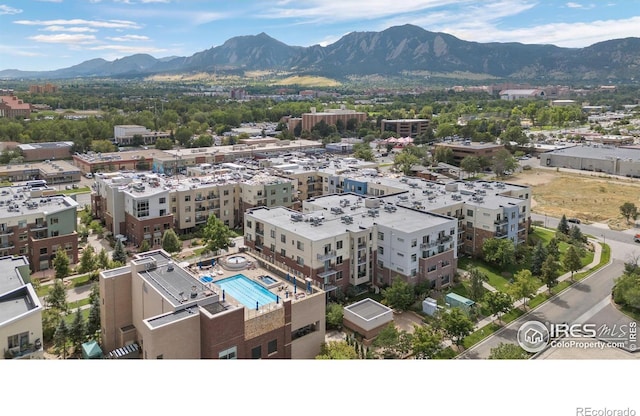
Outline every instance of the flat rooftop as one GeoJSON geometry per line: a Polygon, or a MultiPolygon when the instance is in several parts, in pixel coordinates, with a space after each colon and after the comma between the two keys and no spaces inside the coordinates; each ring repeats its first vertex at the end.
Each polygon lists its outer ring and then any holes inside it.
{"type": "Polygon", "coordinates": [[[628,160],[637,162],[640,161],[640,150],[635,148],[627,147],[623,148],[606,145],[593,145],[589,146],[577,146],[554,150],[548,154],[592,159],[609,160],[615,159],[628,160]]]}
{"type": "MultiPolygon", "coordinates": [[[[35,197],[31,197],[31,191],[22,186],[3,187],[0,193],[0,220],[5,218],[18,217],[30,214],[36,214],[43,217],[48,214],[66,210],[70,208],[77,209],[78,203],[70,197],[60,195],[35,197]]],[[[45,188],[46,191],[51,188],[45,188]]]]}
{"type": "Polygon", "coordinates": [[[27,265],[29,264],[25,257],[11,257],[7,256],[7,257],[0,258],[0,295],[13,291],[26,284],[16,269],[17,267],[27,265]]]}
{"type": "Polygon", "coordinates": [[[361,318],[368,321],[388,313],[393,310],[388,307],[381,304],[370,298],[367,298],[348,306],[345,306],[345,308],[361,318]]]}

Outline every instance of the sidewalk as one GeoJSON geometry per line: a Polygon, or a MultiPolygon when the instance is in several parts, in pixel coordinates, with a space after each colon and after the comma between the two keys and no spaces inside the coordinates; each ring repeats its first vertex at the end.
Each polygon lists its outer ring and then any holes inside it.
{"type": "MultiPolygon", "coordinates": [[[[594,247],[594,257],[592,262],[574,273],[578,273],[587,271],[598,265],[601,259],[602,247],[598,240],[589,238],[588,241],[592,243],[594,247]]],[[[488,316],[476,323],[474,330],[478,330],[494,322],[495,318],[492,316],[488,316]]],[[[559,283],[563,281],[571,279],[571,272],[568,272],[558,277],[557,282],[559,283]]],[[[548,288],[547,285],[542,285],[537,291],[534,296],[536,296],[542,293],[548,292],[548,288]]],[[[513,303],[513,309],[518,308],[524,304],[523,300],[519,299],[513,303]]],[[[495,291],[497,290],[488,284],[488,283],[484,282],[483,284],[488,290],[495,291]]]]}

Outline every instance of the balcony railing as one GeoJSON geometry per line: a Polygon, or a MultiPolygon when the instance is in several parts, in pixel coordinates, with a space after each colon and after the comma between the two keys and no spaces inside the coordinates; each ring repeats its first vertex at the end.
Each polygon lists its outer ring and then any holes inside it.
{"type": "Polygon", "coordinates": [[[14,234],[13,229],[12,227],[2,227],[4,228],[0,228],[0,236],[10,236],[14,234]]]}
{"type": "Polygon", "coordinates": [[[317,260],[322,261],[330,260],[331,259],[336,257],[337,253],[334,249],[333,251],[330,251],[324,254],[317,254],[317,260]]]}
{"type": "Polygon", "coordinates": [[[262,229],[256,228],[256,235],[259,235],[264,236],[264,229],[262,229]]]}
{"type": "Polygon", "coordinates": [[[47,223],[45,222],[41,222],[39,223],[35,223],[31,230],[37,230],[46,229],[47,227],[47,223]]]}
{"type": "Polygon", "coordinates": [[[494,220],[494,224],[504,224],[508,223],[508,218],[506,217],[503,218],[494,220]]]}

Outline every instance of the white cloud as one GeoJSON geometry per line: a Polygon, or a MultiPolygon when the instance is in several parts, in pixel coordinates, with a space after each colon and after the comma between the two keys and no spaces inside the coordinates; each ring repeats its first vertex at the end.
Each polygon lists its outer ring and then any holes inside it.
{"type": "Polygon", "coordinates": [[[70,27],[55,25],[51,26],[48,26],[41,29],[40,28],[41,31],[56,32],[71,32],[76,33],[93,32],[97,32],[97,30],[92,28],[86,27],[70,27]]]}
{"type": "Polygon", "coordinates": [[[9,6],[0,4],[0,15],[9,15],[18,14],[23,12],[23,10],[21,9],[14,8],[9,6]]]}
{"type": "Polygon", "coordinates": [[[21,46],[0,45],[0,53],[5,53],[9,55],[17,56],[32,57],[36,57],[43,56],[42,53],[30,51],[21,46]]]}
{"type": "Polygon", "coordinates": [[[167,49],[151,47],[145,47],[133,46],[117,44],[111,44],[107,45],[103,45],[93,46],[86,49],[97,51],[115,51],[118,53],[125,55],[144,53],[149,54],[159,53],[166,52],[167,49]]]}
{"type": "Polygon", "coordinates": [[[581,8],[582,6],[581,4],[573,2],[568,2],[567,4],[566,2],[566,7],[571,8],[581,8]]]}
{"type": "Polygon", "coordinates": [[[13,22],[17,24],[35,26],[63,26],[67,25],[82,26],[86,26],[100,28],[108,28],[112,29],[119,28],[138,29],[142,27],[135,22],[120,20],[109,20],[105,21],[97,20],[73,19],[66,20],[64,19],[56,19],[54,20],[18,20],[13,22]]]}
{"type": "Polygon", "coordinates": [[[123,35],[125,36],[117,37],[107,37],[106,39],[113,41],[123,42],[134,41],[146,41],[150,39],[150,38],[146,36],[136,35],[123,35]]]}
{"type": "Polygon", "coordinates": [[[37,35],[27,38],[38,42],[49,43],[76,44],[84,44],[95,43],[96,39],[93,35],[74,34],[70,34],[64,33],[65,34],[45,35],[37,35]]]}

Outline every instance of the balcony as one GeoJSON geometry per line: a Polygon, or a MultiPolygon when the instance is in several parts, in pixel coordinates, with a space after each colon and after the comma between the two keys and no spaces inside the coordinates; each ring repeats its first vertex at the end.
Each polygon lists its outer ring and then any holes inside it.
{"type": "Polygon", "coordinates": [[[494,224],[504,224],[508,223],[508,218],[506,217],[503,218],[494,220],[494,224]]]}
{"type": "Polygon", "coordinates": [[[17,359],[26,358],[30,355],[34,353],[41,352],[42,350],[42,344],[38,338],[34,344],[28,344],[18,347],[11,348],[5,351],[4,355],[6,359],[17,359]]]}
{"type": "Polygon", "coordinates": [[[320,261],[326,261],[336,257],[337,256],[337,252],[334,250],[332,251],[327,252],[324,254],[317,254],[317,260],[320,261]]]}
{"type": "Polygon", "coordinates": [[[47,229],[47,223],[45,222],[37,222],[32,226],[31,230],[33,231],[47,229]]]}
{"type": "Polygon", "coordinates": [[[205,198],[208,200],[215,199],[219,198],[219,195],[218,195],[212,194],[214,195],[209,195],[205,198]]]}
{"type": "Polygon", "coordinates": [[[264,236],[264,228],[256,228],[255,232],[256,234],[257,235],[264,236]]]}
{"type": "Polygon", "coordinates": [[[198,202],[200,201],[204,201],[205,199],[204,197],[200,196],[198,198],[197,196],[194,200],[198,202]]]}
{"type": "Polygon", "coordinates": [[[508,234],[506,231],[496,231],[495,236],[495,238],[499,238],[498,239],[502,238],[506,238],[508,234]]]}
{"type": "Polygon", "coordinates": [[[362,257],[358,257],[357,261],[357,265],[367,264],[367,257],[365,256],[360,256],[362,257]]]}
{"type": "Polygon", "coordinates": [[[437,244],[442,244],[448,242],[452,240],[452,237],[450,236],[442,236],[437,239],[437,244]]]}
{"type": "Polygon", "coordinates": [[[13,229],[12,227],[3,227],[1,228],[0,229],[0,236],[10,236],[14,234],[13,229]]]}
{"type": "Polygon", "coordinates": [[[15,247],[14,243],[10,242],[4,242],[0,243],[0,249],[11,249],[15,248],[15,247]]]}
{"type": "Polygon", "coordinates": [[[206,211],[206,207],[197,207],[196,209],[195,207],[195,212],[201,212],[206,211]]]}

